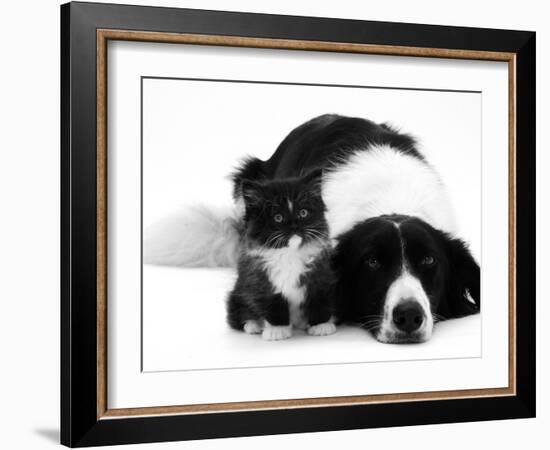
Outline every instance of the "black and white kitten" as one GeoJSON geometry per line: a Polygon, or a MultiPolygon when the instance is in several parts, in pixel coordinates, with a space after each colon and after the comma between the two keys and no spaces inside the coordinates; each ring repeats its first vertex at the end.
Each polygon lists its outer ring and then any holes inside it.
{"type": "Polygon", "coordinates": [[[244,225],[241,252],[238,263],[238,277],[227,303],[228,324],[233,328],[251,334],[262,334],[262,338],[268,340],[288,339],[292,334],[292,327],[304,329],[311,335],[328,335],[334,333],[336,328],[332,320],[334,278],[330,265],[330,244],[325,216],[325,206],[321,197],[320,186],[321,171],[314,171],[300,178],[266,181],[256,181],[244,180],[240,186],[245,205],[244,225]]]}

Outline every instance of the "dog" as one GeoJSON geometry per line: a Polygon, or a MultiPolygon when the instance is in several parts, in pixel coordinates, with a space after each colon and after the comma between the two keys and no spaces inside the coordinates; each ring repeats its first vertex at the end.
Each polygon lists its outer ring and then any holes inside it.
{"type": "Polygon", "coordinates": [[[186,222],[186,233],[175,236],[160,225],[144,236],[144,261],[159,264],[167,263],[188,267],[203,266],[234,266],[238,247],[240,225],[244,211],[241,188],[243,180],[279,179],[301,176],[313,170],[322,169],[322,197],[326,205],[326,216],[333,245],[333,263],[337,276],[337,321],[354,323],[372,332],[378,341],[386,343],[403,343],[424,342],[431,338],[436,321],[461,317],[480,312],[480,270],[466,243],[458,237],[452,204],[441,178],[419,151],[414,138],[386,124],[378,124],[366,119],[328,114],[307,121],[290,132],[266,162],[250,156],[233,176],[235,206],[224,212],[201,208],[185,213],[180,219],[186,222]]]}

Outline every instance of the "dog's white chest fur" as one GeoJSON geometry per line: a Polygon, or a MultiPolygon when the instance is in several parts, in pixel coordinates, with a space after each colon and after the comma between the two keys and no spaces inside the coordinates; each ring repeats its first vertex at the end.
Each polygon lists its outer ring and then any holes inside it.
{"type": "Polygon", "coordinates": [[[269,278],[276,292],[282,294],[288,302],[291,322],[294,326],[302,328],[304,324],[301,307],[306,295],[306,287],[301,285],[300,279],[307,271],[310,264],[320,252],[322,250],[322,246],[318,244],[307,244],[300,246],[302,240],[299,236],[295,236],[290,239],[288,246],[284,248],[255,250],[251,251],[252,255],[260,257],[269,278]]]}
{"type": "Polygon", "coordinates": [[[328,173],[323,180],[323,198],[327,208],[326,216],[332,238],[334,238],[350,229],[357,223],[372,217],[388,214],[401,214],[419,217],[434,227],[453,234],[456,230],[454,214],[445,187],[434,170],[424,161],[396,150],[388,146],[377,146],[364,151],[359,151],[350,157],[348,161],[340,165],[328,173]]]}

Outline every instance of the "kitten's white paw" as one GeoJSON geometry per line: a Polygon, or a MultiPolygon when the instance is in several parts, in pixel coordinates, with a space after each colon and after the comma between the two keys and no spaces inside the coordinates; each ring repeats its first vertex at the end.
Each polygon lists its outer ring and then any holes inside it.
{"type": "Polygon", "coordinates": [[[253,320],[249,320],[245,322],[243,329],[245,333],[250,334],[258,334],[262,332],[262,328],[260,323],[257,321],[253,320]]]}
{"type": "Polygon", "coordinates": [[[331,322],[324,322],[326,323],[322,323],[309,327],[307,331],[309,335],[316,336],[324,336],[333,334],[336,330],[336,326],[331,322]]]}
{"type": "Polygon", "coordinates": [[[267,326],[263,330],[262,335],[262,339],[272,341],[277,340],[281,340],[285,339],[290,338],[292,334],[292,330],[290,325],[286,326],[267,326]]]}

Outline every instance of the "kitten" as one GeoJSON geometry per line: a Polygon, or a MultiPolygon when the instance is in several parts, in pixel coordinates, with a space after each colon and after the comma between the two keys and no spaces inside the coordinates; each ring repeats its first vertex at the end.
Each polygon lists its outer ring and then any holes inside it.
{"type": "Polygon", "coordinates": [[[334,333],[336,328],[332,321],[332,295],[334,278],[330,265],[330,244],[325,216],[325,206],[321,197],[320,186],[321,171],[317,170],[303,177],[269,181],[257,181],[243,180],[241,190],[245,205],[244,226],[242,233],[242,248],[238,263],[238,277],[227,303],[228,324],[233,328],[251,334],[262,334],[262,338],[268,340],[279,340],[291,337],[293,327],[304,329],[311,335],[328,335],[334,333]]]}

